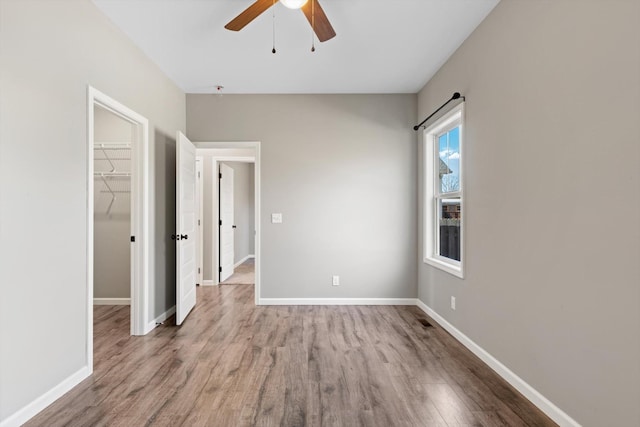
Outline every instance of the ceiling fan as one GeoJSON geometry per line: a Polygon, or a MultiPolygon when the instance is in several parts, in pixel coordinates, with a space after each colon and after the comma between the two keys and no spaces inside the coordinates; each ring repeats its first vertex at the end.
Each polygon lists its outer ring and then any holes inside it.
{"type": "Polygon", "coordinates": [[[261,14],[267,10],[279,1],[285,6],[291,9],[301,9],[312,27],[320,42],[323,42],[335,37],[336,34],[321,6],[317,0],[257,0],[224,27],[233,31],[239,31],[261,14]]]}

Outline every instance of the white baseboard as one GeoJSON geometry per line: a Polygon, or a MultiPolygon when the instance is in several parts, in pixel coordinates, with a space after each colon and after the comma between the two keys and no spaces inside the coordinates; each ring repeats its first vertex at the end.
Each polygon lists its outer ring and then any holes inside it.
{"type": "Polygon", "coordinates": [[[130,298],[94,298],[93,300],[93,304],[96,305],[130,305],[130,298]]]}
{"type": "Polygon", "coordinates": [[[176,312],[176,308],[177,307],[173,306],[153,320],[147,324],[146,328],[145,329],[145,334],[149,333],[149,332],[155,328],[161,323],[165,321],[176,312]]]}
{"type": "Polygon", "coordinates": [[[216,282],[215,284],[214,280],[203,280],[202,286],[216,286],[216,282]]]}
{"type": "Polygon", "coordinates": [[[56,400],[61,397],[86,378],[91,375],[92,371],[89,367],[85,366],[33,401],[5,419],[0,422],[0,427],[18,427],[25,423],[56,400]]]}
{"type": "Polygon", "coordinates": [[[417,299],[416,305],[421,309],[444,329],[448,332],[510,384],[542,411],[554,421],[562,427],[580,427],[580,424],[545,397],[489,353],[456,328],[423,302],[417,299]]]}
{"type": "Polygon", "coordinates": [[[236,263],[234,264],[234,268],[238,267],[240,265],[249,259],[254,258],[255,258],[255,255],[251,254],[249,254],[242,259],[236,263]]]}
{"type": "Polygon", "coordinates": [[[259,298],[259,305],[416,305],[416,298],[259,298]]]}

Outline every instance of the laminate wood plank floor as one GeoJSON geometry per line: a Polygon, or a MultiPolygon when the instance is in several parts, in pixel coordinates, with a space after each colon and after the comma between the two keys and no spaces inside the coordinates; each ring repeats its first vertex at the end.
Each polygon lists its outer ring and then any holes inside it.
{"type": "Polygon", "coordinates": [[[244,285],[197,288],[198,304],[183,325],[178,328],[170,321],[143,337],[129,337],[129,306],[95,306],[94,311],[94,374],[31,420],[26,426],[172,426],[555,426],[552,421],[416,307],[392,306],[254,306],[253,286],[244,285]]]}

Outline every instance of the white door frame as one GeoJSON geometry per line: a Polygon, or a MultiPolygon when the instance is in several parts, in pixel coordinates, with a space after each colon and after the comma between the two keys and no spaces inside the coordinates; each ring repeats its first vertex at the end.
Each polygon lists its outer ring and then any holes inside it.
{"type": "Polygon", "coordinates": [[[131,175],[131,228],[136,241],[131,245],[132,251],[131,314],[130,323],[132,335],[143,335],[149,332],[148,320],[149,268],[149,195],[149,169],[148,165],[149,137],[149,124],[146,118],[89,85],[87,91],[87,133],[87,247],[87,299],[86,303],[87,335],[87,345],[86,352],[89,369],[93,370],[93,304],[94,280],[93,276],[94,250],[94,143],[94,109],[96,105],[106,109],[136,126],[137,136],[132,148],[131,175]]]}
{"type": "Polygon", "coordinates": [[[204,234],[203,230],[204,228],[204,220],[203,216],[204,208],[204,200],[203,185],[204,178],[203,174],[204,164],[204,157],[196,155],[196,160],[196,197],[198,220],[197,236],[198,240],[197,247],[197,256],[196,260],[197,264],[197,271],[198,285],[203,286],[203,272],[204,268],[203,264],[204,234]]]}
{"type": "MultiPolygon", "coordinates": [[[[249,148],[254,149],[255,156],[248,156],[244,154],[234,154],[231,150],[229,154],[221,155],[214,155],[213,159],[212,176],[212,189],[213,193],[212,202],[212,228],[214,235],[214,246],[219,245],[218,232],[219,215],[218,212],[218,190],[217,186],[218,174],[218,164],[225,161],[254,163],[254,202],[255,216],[254,214],[255,228],[255,304],[259,305],[260,298],[261,260],[261,221],[260,217],[261,183],[261,149],[259,141],[249,141],[247,142],[194,142],[198,155],[206,154],[208,149],[216,150],[221,149],[244,149],[249,148]]],[[[212,262],[214,278],[212,283],[219,284],[219,264],[218,257],[219,247],[212,256],[212,262]]]]}
{"type": "MultiPolygon", "coordinates": [[[[213,209],[213,217],[212,221],[214,234],[214,244],[217,250],[213,254],[213,263],[214,285],[220,285],[220,239],[219,232],[220,210],[219,206],[220,198],[218,187],[220,168],[220,164],[224,162],[235,162],[256,163],[256,157],[225,155],[226,156],[220,156],[212,157],[213,165],[212,169],[213,187],[213,197],[212,201],[213,209]]],[[[256,200],[254,200],[255,215],[257,215],[256,200]]],[[[254,227],[257,236],[258,231],[254,223],[254,227]]],[[[258,257],[256,245],[256,258],[258,257]]],[[[254,244],[257,245],[257,239],[254,244]]]]}

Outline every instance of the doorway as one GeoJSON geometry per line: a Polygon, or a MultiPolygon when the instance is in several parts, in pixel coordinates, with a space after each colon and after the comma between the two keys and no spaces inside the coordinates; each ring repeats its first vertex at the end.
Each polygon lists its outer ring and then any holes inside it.
{"type": "Polygon", "coordinates": [[[89,85],[87,112],[88,121],[87,150],[87,200],[87,352],[88,367],[93,368],[93,316],[94,302],[98,304],[130,304],[130,335],[144,335],[154,326],[147,323],[149,263],[148,258],[149,245],[148,220],[149,215],[148,166],[148,123],[147,119],[89,85]]]}
{"type": "MultiPolygon", "coordinates": [[[[228,226],[232,231],[228,236],[235,236],[244,235],[250,240],[244,254],[240,255],[235,253],[235,240],[233,254],[226,264],[241,271],[250,268],[255,291],[255,303],[259,306],[260,291],[260,142],[254,142],[216,143],[210,142],[195,143],[197,150],[197,155],[203,159],[204,171],[202,205],[204,209],[204,224],[202,237],[203,245],[203,266],[204,275],[202,285],[207,286],[216,286],[221,283],[220,270],[222,266],[220,245],[222,232],[220,228],[221,214],[219,202],[220,168],[221,164],[250,167],[251,171],[250,179],[253,192],[250,196],[251,213],[250,218],[243,221],[234,213],[231,218],[224,221],[222,226],[228,226]],[[248,264],[241,268],[244,263],[248,264]]],[[[246,176],[242,179],[243,173],[234,173],[234,184],[238,184],[238,179],[247,180],[246,176]]],[[[246,274],[243,281],[247,280],[246,274]]]]}
{"type": "Polygon", "coordinates": [[[135,125],[99,105],[94,105],[94,144],[93,151],[94,173],[94,294],[93,302],[94,307],[94,315],[101,319],[115,315],[122,316],[130,309],[117,308],[114,306],[129,306],[131,297],[131,257],[130,253],[131,217],[131,152],[136,143],[135,125]]]}
{"type": "Polygon", "coordinates": [[[218,207],[220,219],[218,225],[218,258],[220,267],[218,276],[218,283],[228,285],[235,284],[250,285],[255,285],[254,263],[255,257],[255,188],[254,177],[255,173],[254,162],[223,161],[219,162],[218,189],[218,207]]]}

